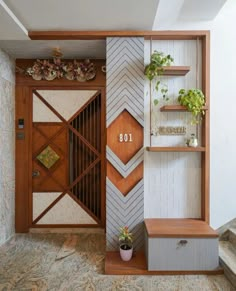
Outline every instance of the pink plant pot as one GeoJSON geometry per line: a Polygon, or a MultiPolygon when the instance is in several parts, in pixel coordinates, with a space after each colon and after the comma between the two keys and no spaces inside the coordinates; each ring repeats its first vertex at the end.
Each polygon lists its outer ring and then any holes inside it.
{"type": "Polygon", "coordinates": [[[132,257],[133,252],[133,248],[132,248],[128,250],[123,250],[120,246],[120,255],[122,260],[125,261],[129,261],[132,257]]]}

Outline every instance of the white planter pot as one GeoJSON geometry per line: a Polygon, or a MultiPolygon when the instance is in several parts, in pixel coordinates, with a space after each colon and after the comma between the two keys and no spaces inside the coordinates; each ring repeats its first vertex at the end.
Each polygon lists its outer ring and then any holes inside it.
{"type": "Polygon", "coordinates": [[[122,246],[120,246],[120,255],[122,260],[125,261],[129,261],[132,257],[133,252],[133,248],[126,250],[122,249],[122,246]]]}

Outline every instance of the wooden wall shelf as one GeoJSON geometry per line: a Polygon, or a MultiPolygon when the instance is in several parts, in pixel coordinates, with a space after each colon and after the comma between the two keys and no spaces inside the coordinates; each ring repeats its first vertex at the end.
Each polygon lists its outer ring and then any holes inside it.
{"type": "Polygon", "coordinates": [[[164,70],[163,75],[168,76],[185,76],[190,70],[190,66],[164,66],[163,68],[164,70]]]}
{"type": "Polygon", "coordinates": [[[187,147],[146,147],[146,150],[150,152],[205,152],[205,147],[189,147],[185,146],[187,147]]]}
{"type": "MultiPolygon", "coordinates": [[[[187,106],[177,105],[164,105],[166,106],[162,106],[160,109],[161,112],[185,112],[189,110],[185,107],[187,106]]],[[[204,110],[208,110],[208,106],[204,106],[203,108],[204,110]]]]}

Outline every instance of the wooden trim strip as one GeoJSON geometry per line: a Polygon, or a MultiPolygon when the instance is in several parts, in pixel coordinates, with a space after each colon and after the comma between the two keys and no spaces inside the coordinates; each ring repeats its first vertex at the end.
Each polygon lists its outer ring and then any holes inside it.
{"type": "MultiPolygon", "coordinates": [[[[201,164],[202,169],[201,178],[202,181],[201,186],[201,218],[209,224],[210,216],[209,212],[210,210],[210,201],[209,197],[210,193],[210,110],[205,112],[205,115],[202,122],[202,142],[206,149],[205,154],[202,155],[201,164]]],[[[210,100],[210,32],[202,39],[202,90],[205,95],[206,99],[206,104],[209,108],[210,100]]]]}
{"type": "Polygon", "coordinates": [[[195,39],[203,37],[207,35],[208,31],[203,30],[189,31],[141,31],[137,30],[138,31],[128,31],[130,30],[122,31],[117,31],[112,31],[28,31],[28,35],[31,40],[104,40],[108,37],[144,37],[148,39],[152,37],[153,40],[158,39],[195,39]]]}
{"type": "MultiPolygon", "coordinates": [[[[189,112],[189,111],[186,106],[178,105],[165,105],[161,107],[160,110],[162,112],[189,112]]],[[[203,106],[202,109],[204,110],[208,110],[208,106],[203,106]]]]}
{"type": "Polygon", "coordinates": [[[100,225],[96,224],[37,224],[35,225],[31,225],[30,227],[31,229],[44,228],[75,228],[99,228],[103,229],[103,227],[100,223],[100,225]]]}
{"type": "Polygon", "coordinates": [[[186,147],[146,147],[146,150],[150,152],[204,152],[207,150],[203,147],[190,147],[184,146],[186,147]]]}
{"type": "Polygon", "coordinates": [[[101,119],[101,126],[100,124],[101,134],[100,142],[101,148],[101,220],[102,224],[105,228],[106,230],[106,178],[107,174],[106,159],[106,143],[107,139],[106,128],[106,91],[104,87],[101,91],[101,119]]]}

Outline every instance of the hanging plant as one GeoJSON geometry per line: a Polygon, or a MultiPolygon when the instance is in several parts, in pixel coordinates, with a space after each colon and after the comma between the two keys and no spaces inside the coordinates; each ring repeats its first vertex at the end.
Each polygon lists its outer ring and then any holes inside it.
{"type": "Polygon", "coordinates": [[[183,89],[180,89],[178,99],[178,103],[179,101],[180,105],[186,106],[187,110],[191,112],[192,113],[192,117],[191,124],[198,124],[205,112],[203,107],[205,106],[205,97],[203,93],[200,89],[193,89],[195,88],[187,90],[183,89]]]}
{"type": "MultiPolygon", "coordinates": [[[[155,83],[155,88],[158,93],[159,89],[161,93],[164,100],[168,101],[169,99],[167,95],[168,91],[167,85],[161,83],[160,79],[158,79],[159,76],[163,75],[164,70],[163,66],[170,66],[174,61],[173,56],[172,58],[170,54],[166,55],[162,52],[159,52],[155,50],[153,54],[151,56],[151,60],[150,64],[145,67],[145,71],[144,73],[151,82],[154,78],[157,78],[156,84],[155,83]]],[[[158,105],[158,99],[154,99],[154,105],[158,105]]]]}

